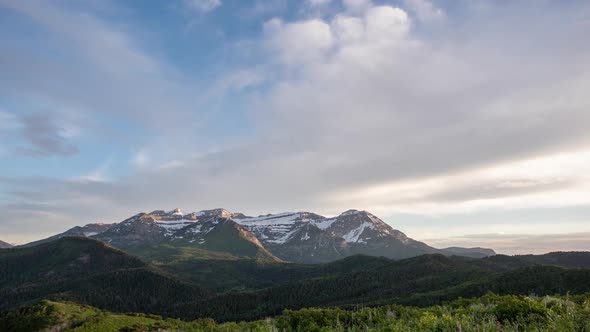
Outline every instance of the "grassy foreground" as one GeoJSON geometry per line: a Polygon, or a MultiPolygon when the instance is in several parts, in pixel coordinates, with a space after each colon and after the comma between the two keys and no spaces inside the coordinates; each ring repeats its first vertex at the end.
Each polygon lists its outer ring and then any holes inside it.
{"type": "Polygon", "coordinates": [[[0,314],[0,330],[8,332],[19,331],[75,331],[79,332],[136,331],[279,331],[466,331],[590,331],[590,295],[558,297],[533,297],[499,296],[490,294],[476,299],[460,299],[441,306],[418,308],[395,305],[372,308],[360,308],[354,311],[339,309],[318,309],[312,308],[293,311],[285,310],[280,316],[251,322],[231,322],[220,324],[208,319],[202,319],[190,322],[173,319],[165,319],[159,316],[140,314],[120,314],[108,312],[92,307],[70,303],[43,301],[36,304],[5,312],[0,314]]]}

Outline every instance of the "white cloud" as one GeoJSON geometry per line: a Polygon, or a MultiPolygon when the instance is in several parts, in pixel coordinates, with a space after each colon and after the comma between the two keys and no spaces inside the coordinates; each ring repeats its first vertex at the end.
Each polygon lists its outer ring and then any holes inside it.
{"type": "Polygon", "coordinates": [[[321,7],[326,5],[332,2],[332,0],[306,0],[306,3],[311,7],[321,7]]]}
{"type": "Polygon", "coordinates": [[[269,47],[278,54],[280,60],[287,64],[300,64],[320,60],[333,45],[333,38],[330,30],[330,26],[322,20],[316,19],[293,23],[285,23],[280,20],[275,18],[265,23],[265,30],[269,37],[268,42],[269,47]]]}
{"type": "Polygon", "coordinates": [[[488,209],[517,209],[559,207],[582,205],[590,205],[590,167],[590,146],[585,149],[508,162],[489,167],[418,179],[412,179],[369,186],[358,191],[337,191],[333,197],[333,205],[341,205],[360,204],[377,213],[388,214],[392,212],[441,216],[465,213],[488,209]]]}
{"type": "Polygon", "coordinates": [[[221,0],[184,0],[185,5],[190,9],[195,11],[202,12],[209,12],[213,10],[222,5],[222,4],[221,0]]]}
{"type": "Polygon", "coordinates": [[[351,16],[343,15],[339,15],[334,18],[330,24],[333,33],[335,37],[338,41],[340,45],[351,44],[362,41],[364,37],[364,29],[363,22],[360,18],[351,16]]]}
{"type": "Polygon", "coordinates": [[[381,44],[385,44],[394,43],[405,36],[409,30],[409,20],[407,14],[401,9],[388,6],[380,6],[376,7],[373,7],[368,10],[366,16],[366,23],[367,37],[370,43],[381,44]]]}
{"type": "Polygon", "coordinates": [[[437,7],[429,0],[404,0],[404,4],[422,21],[432,21],[444,19],[446,16],[443,10],[437,7]]]}
{"type": "Polygon", "coordinates": [[[149,153],[146,149],[142,149],[137,152],[134,155],[131,161],[134,166],[138,167],[146,167],[150,161],[150,158],[149,153]]]}

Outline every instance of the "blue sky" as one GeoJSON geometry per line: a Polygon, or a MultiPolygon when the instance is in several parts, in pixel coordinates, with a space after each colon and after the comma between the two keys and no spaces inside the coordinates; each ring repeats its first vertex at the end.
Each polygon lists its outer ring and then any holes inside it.
{"type": "Polygon", "coordinates": [[[332,216],[351,208],[369,210],[412,237],[440,246],[457,245],[489,246],[506,253],[539,252],[554,250],[590,250],[590,94],[590,43],[590,5],[587,1],[385,0],[302,0],[40,1],[0,0],[0,216],[0,240],[21,243],[45,237],[73,226],[93,222],[116,222],[139,211],[180,208],[189,211],[220,207],[253,215],[302,209],[332,216]]]}

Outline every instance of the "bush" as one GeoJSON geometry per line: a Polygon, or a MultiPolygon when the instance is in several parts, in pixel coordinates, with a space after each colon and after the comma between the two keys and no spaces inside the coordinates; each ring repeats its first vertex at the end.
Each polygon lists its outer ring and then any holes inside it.
{"type": "Polygon", "coordinates": [[[499,322],[508,322],[512,323],[524,320],[527,322],[533,322],[544,321],[547,314],[547,309],[540,303],[526,297],[506,296],[497,304],[494,310],[494,314],[499,322]]]}

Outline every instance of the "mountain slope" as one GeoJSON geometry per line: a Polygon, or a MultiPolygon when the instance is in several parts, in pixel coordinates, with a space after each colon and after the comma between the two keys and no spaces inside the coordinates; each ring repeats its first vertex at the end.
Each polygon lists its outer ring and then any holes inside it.
{"type": "Polygon", "coordinates": [[[0,240],[0,249],[12,248],[14,246],[6,242],[0,240]]]}
{"type": "Polygon", "coordinates": [[[81,303],[87,303],[113,310],[156,312],[165,312],[169,305],[192,301],[210,294],[196,287],[182,283],[136,258],[96,240],[82,237],[66,237],[55,241],[27,248],[8,249],[0,251],[0,307],[7,307],[37,299],[48,298],[74,300],[81,303]]]}
{"type": "Polygon", "coordinates": [[[223,209],[204,210],[187,214],[183,214],[178,208],[169,212],[158,210],[147,213],[139,213],[117,224],[103,225],[98,229],[96,224],[74,228],[64,233],[28,245],[41,243],[65,236],[74,235],[90,236],[153,261],[171,261],[170,257],[165,254],[158,255],[158,251],[165,253],[172,251],[176,257],[195,254],[195,258],[233,259],[238,258],[250,258],[268,260],[279,260],[302,263],[321,263],[334,261],[351,255],[360,254],[400,259],[427,254],[439,253],[451,256],[483,257],[495,254],[493,250],[482,248],[457,248],[437,249],[410,238],[367,211],[349,210],[335,217],[329,218],[310,212],[280,213],[249,217],[241,213],[233,213],[223,209]]]}
{"type": "Polygon", "coordinates": [[[328,218],[312,213],[306,212],[288,213],[251,217],[236,218],[235,220],[258,237],[261,241],[273,254],[282,259],[288,261],[308,263],[319,263],[332,261],[356,254],[361,254],[399,259],[411,257],[429,253],[440,253],[450,255],[457,255],[481,257],[495,254],[490,248],[485,252],[480,249],[455,248],[454,251],[437,249],[410,238],[400,231],[393,228],[372,214],[366,211],[349,210],[335,217],[328,218]]]}
{"type": "Polygon", "coordinates": [[[279,260],[269,252],[255,236],[228,217],[233,217],[221,208],[194,213],[186,216],[181,216],[179,210],[168,213],[157,211],[147,214],[141,213],[113,226],[104,232],[93,236],[95,238],[143,257],[145,252],[151,254],[150,259],[157,260],[167,260],[166,255],[158,256],[157,252],[159,247],[177,248],[182,251],[184,249],[191,251],[200,250],[203,254],[199,258],[210,256],[224,257],[220,253],[228,254],[227,258],[251,258],[275,261],[279,260]],[[173,216],[178,213],[178,217],[173,216]]]}
{"type": "Polygon", "coordinates": [[[50,242],[65,237],[77,236],[88,237],[101,233],[109,229],[113,224],[94,223],[92,224],[88,224],[84,226],[76,226],[62,233],[37,241],[31,242],[21,246],[22,247],[28,247],[38,245],[44,243],[50,242]]]}

